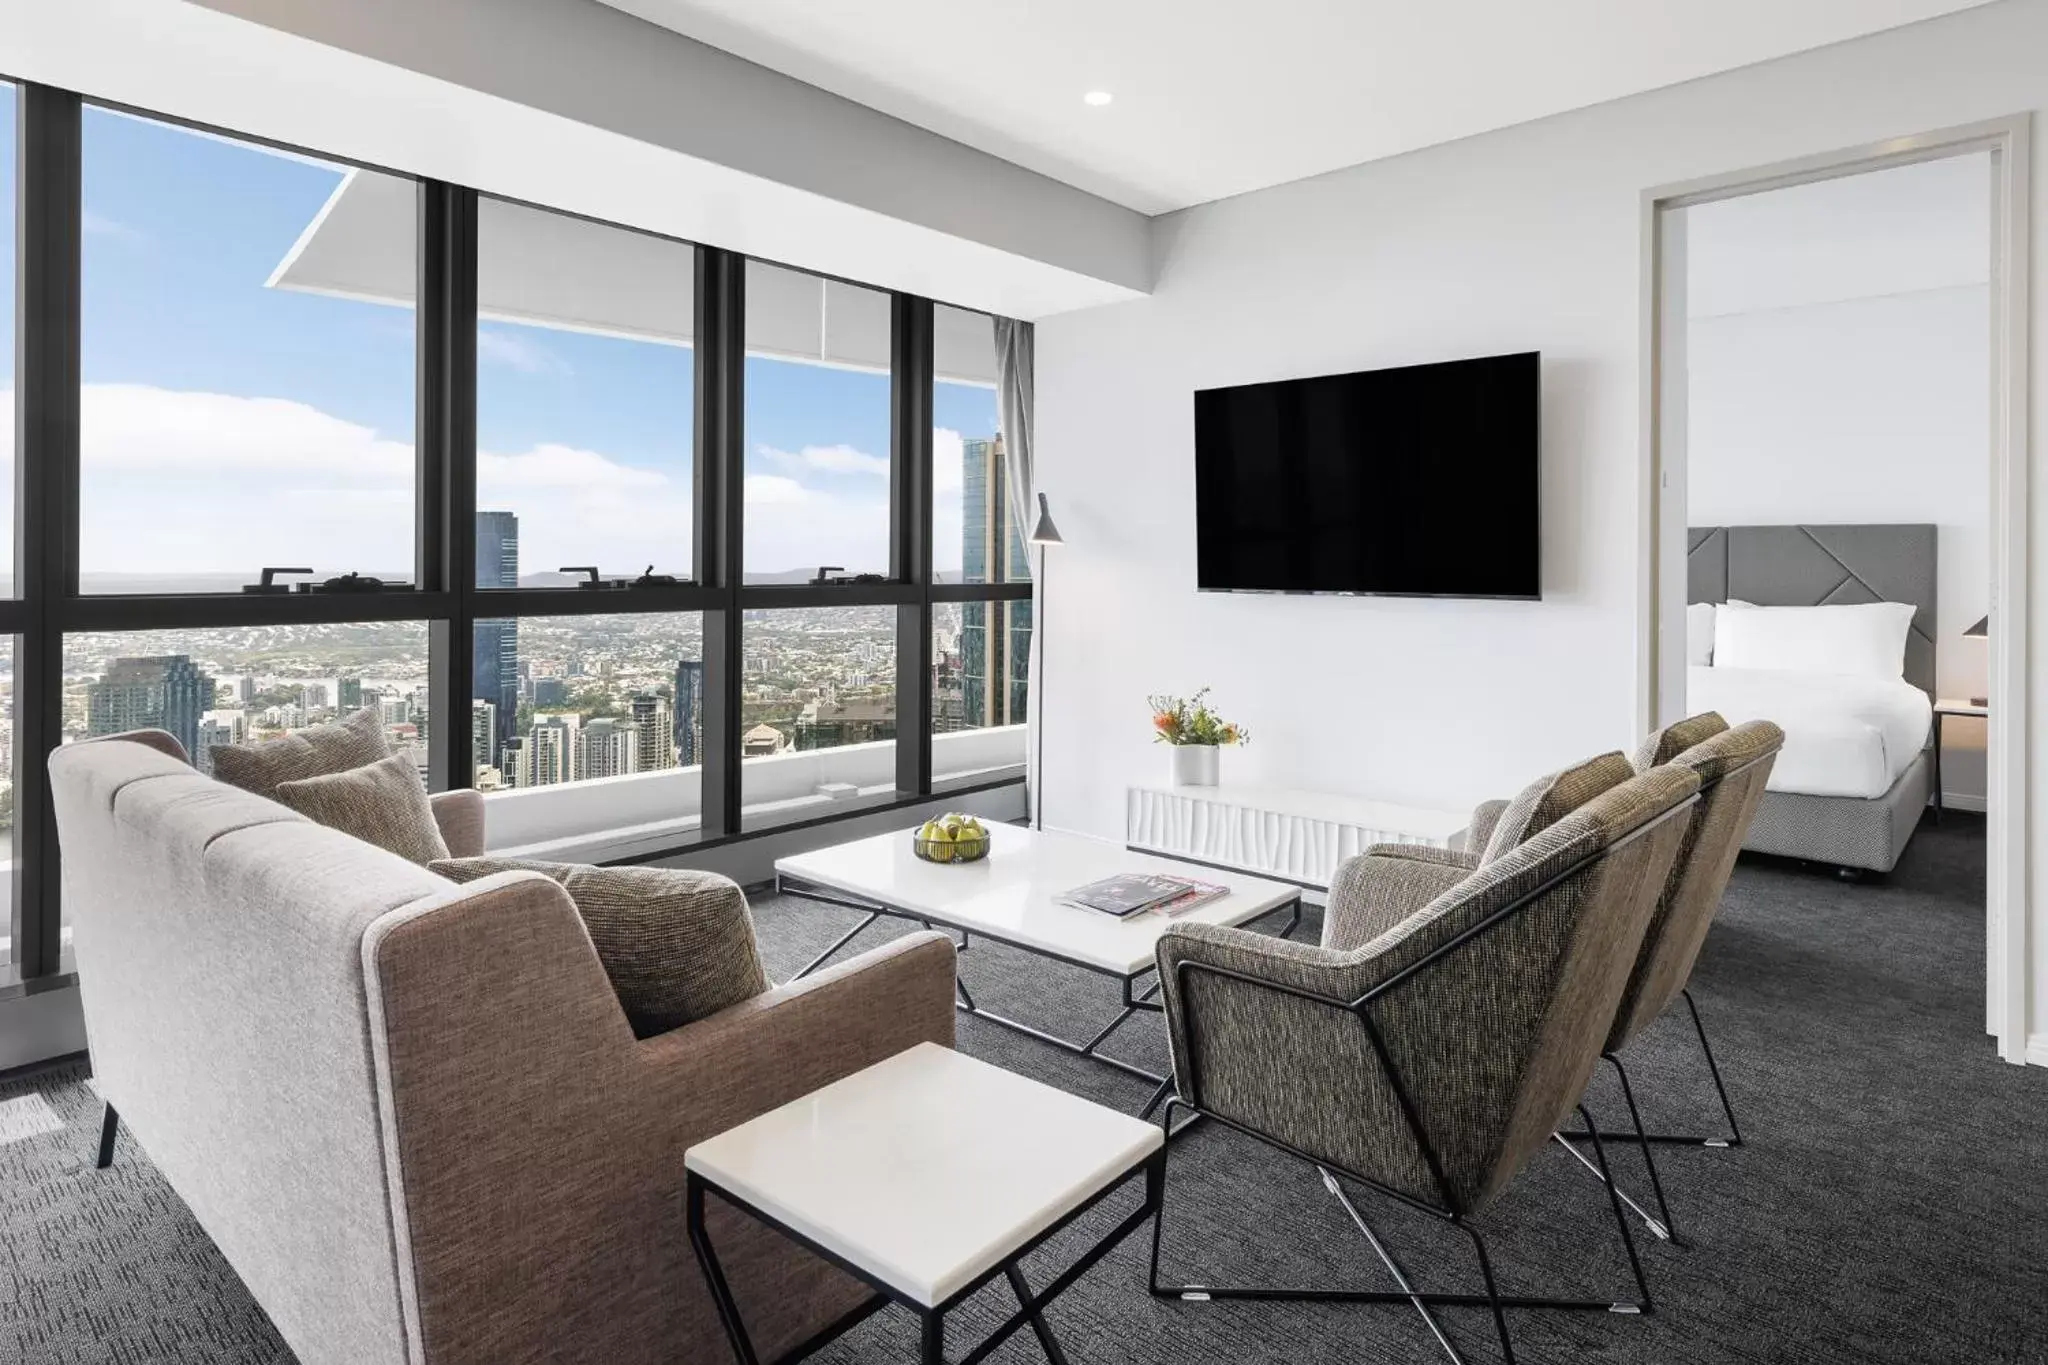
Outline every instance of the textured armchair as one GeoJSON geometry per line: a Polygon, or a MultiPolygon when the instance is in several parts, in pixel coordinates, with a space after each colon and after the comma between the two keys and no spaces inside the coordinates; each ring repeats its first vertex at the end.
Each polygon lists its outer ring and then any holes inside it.
{"type": "MultiPolygon", "coordinates": [[[[1615,754],[1546,780],[1557,790],[1530,803],[1531,837],[1475,868],[1464,856],[1384,847],[1345,864],[1332,891],[1332,909],[1355,944],[1306,946],[1228,928],[1177,924],[1162,937],[1158,957],[1178,1092],[1166,1110],[1189,1109],[1317,1165],[1340,1198],[1339,1175],[1447,1220],[1470,1236],[1487,1279],[1487,1296],[1161,1286],[1156,1239],[1150,1288],[1161,1296],[1324,1298],[1352,1302],[1491,1305],[1506,1354],[1513,1355],[1502,1310],[1508,1306],[1611,1309],[1611,1301],[1503,1299],[1495,1289],[1483,1239],[1471,1224],[1575,1107],[1595,1066],[1681,841],[1698,777],[1669,766],[1638,776],[1615,754]]],[[[1612,1185],[1609,1197],[1645,1307],[1649,1296],[1612,1185]]]]}
{"type": "MultiPolygon", "coordinates": [[[[1649,1171],[1661,1218],[1649,1222],[1659,1237],[1678,1238],[1651,1148],[1652,1144],[1719,1147],[1741,1146],[1740,1129],[1698,1011],[1687,984],[1721,901],[1784,739],[1783,730],[1768,721],[1750,721],[1730,730],[1722,716],[1708,711],[1650,734],[1637,749],[1632,763],[1643,772],[1667,765],[1693,773],[1700,781],[1700,795],[1603,1049],[1603,1058],[1614,1069],[1649,1171]],[[1647,1133],[1620,1052],[1682,996],[1728,1124],[1728,1136],[1707,1137],[1647,1133]]],[[[1585,1132],[1563,1135],[1583,1139],[1585,1132]]]]}

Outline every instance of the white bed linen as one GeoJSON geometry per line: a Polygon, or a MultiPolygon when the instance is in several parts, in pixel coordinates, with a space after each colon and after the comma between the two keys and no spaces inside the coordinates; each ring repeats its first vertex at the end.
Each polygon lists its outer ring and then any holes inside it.
{"type": "Polygon", "coordinates": [[[1769,790],[1827,796],[1870,798],[1886,793],[1924,748],[1931,728],[1931,703],[1926,693],[1902,680],[1857,675],[1695,666],[1688,668],[1688,711],[1717,711],[1732,725],[1754,719],[1770,720],[1785,730],[1786,740],[1767,785],[1769,790]]]}

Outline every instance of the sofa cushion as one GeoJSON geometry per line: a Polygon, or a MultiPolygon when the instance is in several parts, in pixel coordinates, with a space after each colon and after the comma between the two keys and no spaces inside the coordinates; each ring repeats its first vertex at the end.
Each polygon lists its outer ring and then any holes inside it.
{"type": "Polygon", "coordinates": [[[295,731],[279,738],[254,744],[209,746],[214,776],[223,782],[274,800],[280,783],[353,770],[391,755],[378,709],[369,706],[334,722],[295,731]]]}
{"type": "Polygon", "coordinates": [[[422,866],[448,857],[449,851],[443,839],[413,759],[404,753],[341,772],[283,782],[276,787],[275,800],[321,824],[351,835],[422,866]]]}
{"type": "Polygon", "coordinates": [[[719,875],[686,869],[645,867],[610,868],[484,856],[434,862],[429,869],[461,883],[512,869],[537,871],[560,882],[575,905],[636,1036],[646,1038],[708,1016],[765,992],[770,987],[759,959],[748,906],[739,885],[719,875]]]}
{"type": "Polygon", "coordinates": [[[1518,794],[1496,820],[1481,860],[1488,864],[1523,844],[1569,814],[1636,775],[1629,761],[1617,751],[1599,756],[1536,780],[1518,794]]]}

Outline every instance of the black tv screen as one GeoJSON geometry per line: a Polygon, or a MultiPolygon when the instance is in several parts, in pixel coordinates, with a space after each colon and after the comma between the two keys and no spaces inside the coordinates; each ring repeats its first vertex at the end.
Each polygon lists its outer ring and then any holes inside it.
{"type": "Polygon", "coordinates": [[[1539,355],[1533,352],[1197,391],[1195,398],[1198,587],[1203,590],[1507,598],[1539,597],[1539,355]]]}

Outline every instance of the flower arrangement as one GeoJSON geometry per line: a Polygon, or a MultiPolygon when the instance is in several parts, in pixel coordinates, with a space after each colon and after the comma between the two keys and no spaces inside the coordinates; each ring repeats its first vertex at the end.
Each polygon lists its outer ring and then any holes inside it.
{"type": "Polygon", "coordinates": [[[1155,741],[1177,746],[1233,746],[1248,743],[1250,735],[1244,727],[1225,721],[1208,707],[1205,699],[1211,689],[1204,687],[1188,698],[1156,694],[1148,699],[1153,715],[1155,741]]]}

